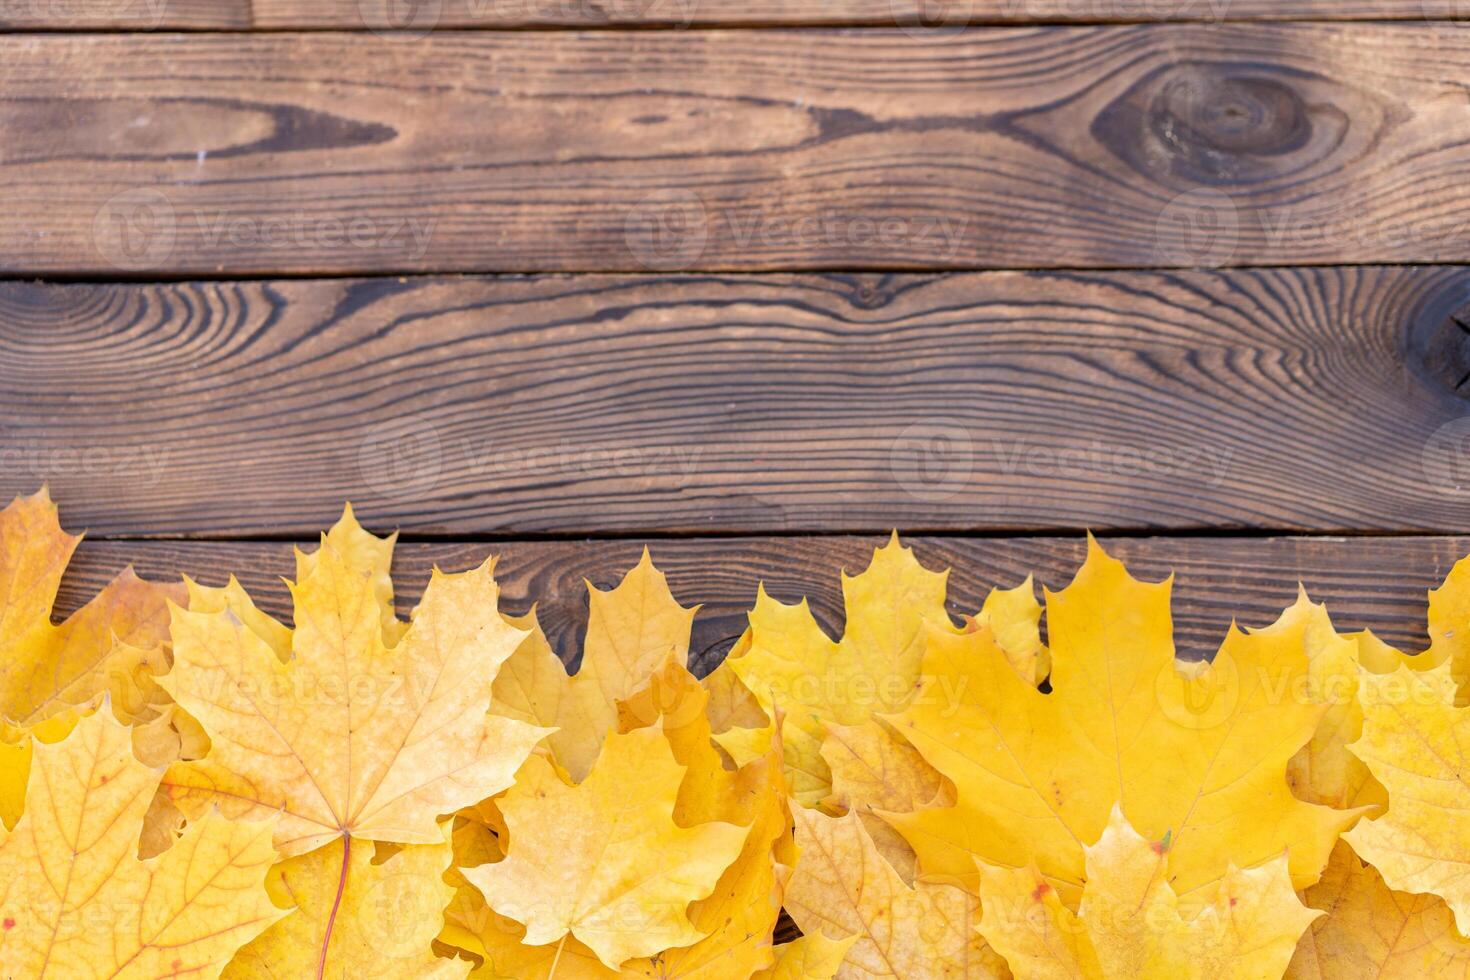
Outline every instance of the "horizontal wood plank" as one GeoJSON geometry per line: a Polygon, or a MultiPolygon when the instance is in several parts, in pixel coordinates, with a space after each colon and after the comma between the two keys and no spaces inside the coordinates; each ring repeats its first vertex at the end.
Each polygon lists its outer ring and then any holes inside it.
{"type": "Polygon", "coordinates": [[[440,32],[416,39],[364,33],[0,36],[0,274],[133,276],[579,271],[1195,266],[1470,261],[1470,103],[1464,83],[1470,33],[1452,24],[1159,25],[1036,29],[1004,28],[919,36],[901,31],[440,32]]]}
{"type": "MultiPolygon", "coordinates": [[[[1284,538],[1152,538],[1104,540],[1104,545],[1141,577],[1158,580],[1173,572],[1176,642],[1180,655],[1196,660],[1213,654],[1233,618],[1243,626],[1267,626],[1295,599],[1300,582],[1315,600],[1326,602],[1339,630],[1369,628],[1405,650],[1425,647],[1426,590],[1438,586],[1455,561],[1470,552],[1470,537],[1322,539],[1284,538]]],[[[663,539],[646,542],[657,565],[668,573],[672,590],[684,605],[702,603],[691,650],[698,669],[711,670],[742,632],[759,581],[784,602],[809,596],[815,616],[833,636],[840,633],[843,616],[839,571],[864,569],[880,537],[663,539]]],[[[607,589],[637,561],[644,541],[551,542],[516,541],[491,544],[400,543],[393,569],[401,614],[408,615],[434,566],[460,571],[498,553],[497,577],[503,588],[502,609],[524,613],[533,602],[555,648],[569,662],[578,657],[587,615],[585,579],[607,589]]],[[[291,602],[280,577],[294,575],[290,544],[277,542],[86,542],[67,575],[59,604],[63,614],[83,602],[129,561],[146,577],[164,580],[186,572],[209,584],[222,584],[233,571],[262,606],[289,621],[291,602]]],[[[926,567],[950,567],[950,608],[956,616],[975,612],[991,587],[1011,587],[1033,573],[1039,586],[1060,588],[1070,580],[1086,553],[1084,538],[971,539],[923,537],[906,539],[926,567]]]]}
{"type": "Polygon", "coordinates": [[[1418,20],[1463,18],[1468,14],[1460,0],[1037,0],[953,0],[940,4],[908,0],[623,0],[316,0],[307,4],[298,0],[0,0],[0,30],[84,31],[89,30],[250,29],[366,30],[409,35],[432,30],[525,27],[578,27],[583,28],[741,26],[900,26],[919,33],[937,33],[986,24],[1289,20],[1418,20]]]}
{"type": "Polygon", "coordinates": [[[253,0],[256,23],[261,26],[424,31],[436,29],[529,26],[601,27],[608,26],[803,25],[903,26],[918,32],[955,31],[971,25],[1088,22],[1230,21],[1304,19],[1342,20],[1447,19],[1468,16],[1459,0],[1085,0],[947,0],[938,4],[921,0],[668,0],[420,0],[411,4],[398,0],[321,0],[307,5],[295,0],[253,0]]]}
{"type": "Polygon", "coordinates": [[[921,530],[976,531],[1251,529],[1457,533],[1470,526],[1470,327],[1470,268],[1368,267],[1343,269],[913,275],[540,277],[136,284],[0,283],[0,495],[27,493],[48,481],[70,525],[104,536],[308,536],[331,522],[349,498],[369,520],[425,536],[921,530]]]}
{"type": "Polygon", "coordinates": [[[121,30],[126,31],[178,30],[237,30],[250,28],[253,22],[251,0],[0,0],[0,30],[57,31],[121,30]]]}

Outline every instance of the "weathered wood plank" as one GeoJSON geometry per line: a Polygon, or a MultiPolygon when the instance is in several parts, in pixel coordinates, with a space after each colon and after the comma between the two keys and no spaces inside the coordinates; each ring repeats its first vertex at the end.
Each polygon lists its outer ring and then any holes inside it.
{"type": "Polygon", "coordinates": [[[240,282],[147,285],[0,283],[0,496],[29,492],[48,480],[70,524],[104,535],[245,537],[314,534],[351,498],[369,521],[426,535],[683,532],[1156,530],[1218,528],[1463,532],[1470,524],[1469,333],[1451,318],[1470,301],[1470,269],[1453,266],[1339,269],[918,275],[560,277],[240,282]]]}
{"type": "Polygon", "coordinates": [[[1450,24],[1230,24],[984,30],[922,36],[893,31],[438,32],[411,42],[369,34],[13,35],[0,38],[0,272],[12,274],[243,275],[449,271],[1199,266],[1203,265],[1470,261],[1470,105],[1463,78],[1470,33],[1450,24]]]}
{"type": "MultiPolygon", "coordinates": [[[[1182,656],[1198,658],[1213,654],[1233,617],[1243,626],[1265,626],[1295,599],[1299,581],[1314,599],[1326,602],[1339,630],[1370,628],[1405,650],[1425,646],[1426,590],[1439,585],[1455,561],[1470,552],[1470,537],[1366,538],[1152,538],[1103,540],[1140,577],[1159,579],[1174,571],[1176,643],[1182,656]]],[[[843,620],[838,570],[861,571],[881,537],[659,539],[645,543],[684,604],[703,603],[691,649],[702,669],[712,668],[741,634],[760,579],[774,596],[789,602],[808,595],[817,619],[835,636],[843,620]]],[[[435,564],[450,571],[472,567],[490,554],[501,554],[497,576],[503,587],[502,608],[521,613],[538,601],[540,618],[558,652],[567,660],[577,657],[587,612],[584,578],[608,588],[637,560],[644,541],[513,541],[497,543],[399,544],[394,571],[401,612],[407,616],[435,564]]],[[[60,601],[62,612],[75,608],[130,560],[144,577],[167,579],[186,572],[209,584],[221,584],[232,571],[266,609],[289,620],[291,604],[280,577],[293,575],[292,544],[273,542],[86,542],[67,575],[60,601]]],[[[992,586],[1012,587],[1033,572],[1038,584],[1057,589],[1068,582],[1085,555],[1084,538],[973,539],[918,537],[908,540],[928,568],[951,567],[951,608],[956,616],[974,612],[992,586]]]]}
{"type": "Polygon", "coordinates": [[[365,30],[410,34],[433,30],[523,27],[558,27],[843,26],[899,26],[917,33],[936,33],[989,24],[1137,22],[1183,21],[1212,23],[1259,20],[1419,20],[1464,18],[1467,12],[1460,0],[1155,0],[952,0],[944,5],[907,0],[611,0],[313,0],[41,0],[0,0],[0,30],[80,31],[84,30],[305,29],[365,30]]]}
{"type": "Polygon", "coordinates": [[[141,31],[187,29],[231,30],[248,29],[252,24],[251,0],[0,0],[0,30],[34,30],[57,31],[114,30],[141,31]]]}
{"type": "Polygon", "coordinates": [[[916,31],[953,31],[968,26],[991,24],[1192,21],[1207,22],[1302,19],[1341,20],[1420,20],[1465,17],[1468,12],[1458,0],[1207,0],[953,0],[935,4],[918,0],[729,0],[415,0],[321,0],[307,5],[295,0],[253,0],[258,26],[423,31],[436,29],[526,26],[605,26],[804,25],[903,26],[916,31]]]}

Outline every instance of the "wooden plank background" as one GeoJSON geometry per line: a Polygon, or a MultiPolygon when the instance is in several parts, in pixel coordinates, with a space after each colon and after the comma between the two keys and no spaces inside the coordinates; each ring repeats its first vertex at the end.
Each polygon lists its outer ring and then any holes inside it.
{"type": "Polygon", "coordinates": [[[902,25],[916,31],[939,32],[990,24],[1194,21],[1211,23],[1254,20],[1449,20],[1470,17],[1461,0],[1065,0],[951,0],[938,4],[909,0],[669,0],[317,0],[307,3],[296,0],[0,0],[0,28],[45,30],[270,29],[368,29],[407,34],[454,28],[659,26],[681,28],[708,26],[902,25]]]}
{"type": "Polygon", "coordinates": [[[1250,626],[1269,622],[1303,581],[1349,628],[1370,627],[1406,648],[1423,645],[1424,598],[1470,541],[1470,32],[1465,0],[761,0],[0,0],[0,495],[51,485],[68,527],[90,529],[61,600],[72,609],[131,557],[151,577],[236,569],[270,609],[283,613],[290,544],[331,523],[348,497],[375,530],[404,529],[398,573],[406,609],[434,562],[459,568],[499,551],[509,605],[538,596],[555,645],[572,659],[585,615],[581,577],[609,585],[647,542],[684,601],[705,603],[694,646],[707,669],[738,635],[758,577],[785,599],[807,594],[829,628],[840,627],[837,568],[858,569],[889,528],[902,528],[930,566],[952,565],[956,613],[1031,570],[1052,587],[1070,578],[1091,527],[1144,575],[1177,570],[1178,641],[1186,656],[1207,656],[1234,615],[1250,626]]]}
{"type": "Polygon", "coordinates": [[[974,531],[1235,529],[1460,532],[1470,523],[1470,465],[1459,442],[1470,335],[1452,319],[1470,299],[1470,268],[1395,268],[863,276],[694,276],[327,280],[139,285],[0,283],[1,495],[21,494],[49,481],[71,522],[105,536],[313,535],[352,498],[368,522],[420,536],[926,530],[974,531]]]}
{"type": "Polygon", "coordinates": [[[898,30],[444,32],[410,40],[370,33],[0,35],[0,201],[0,266],[15,275],[147,278],[469,272],[1125,267],[1470,262],[1470,193],[1465,148],[1470,31],[1449,23],[1327,25],[1294,23],[983,29],[921,37],[898,30]]]}

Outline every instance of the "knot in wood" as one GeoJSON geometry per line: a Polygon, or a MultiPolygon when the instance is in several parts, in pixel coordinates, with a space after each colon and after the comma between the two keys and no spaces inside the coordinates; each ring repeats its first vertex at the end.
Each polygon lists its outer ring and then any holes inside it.
{"type": "Polygon", "coordinates": [[[1263,64],[1192,62],[1167,66],[1146,76],[1098,114],[1092,134],[1112,152],[1152,180],[1171,185],[1184,181],[1194,186],[1253,185],[1278,180],[1319,164],[1342,146],[1349,119],[1329,100],[1323,101],[1314,90],[1333,87],[1331,83],[1263,64]]]}

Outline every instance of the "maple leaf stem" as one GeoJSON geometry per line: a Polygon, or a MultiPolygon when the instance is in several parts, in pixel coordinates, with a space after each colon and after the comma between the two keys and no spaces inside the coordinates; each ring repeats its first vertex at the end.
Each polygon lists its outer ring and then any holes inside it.
{"type": "Polygon", "coordinates": [[[317,972],[317,980],[324,980],[327,962],[328,950],[345,889],[350,859],[351,839],[350,833],[343,831],[343,846],[342,867],[332,908],[327,921],[322,942],[317,972]]]}
{"type": "Polygon", "coordinates": [[[545,980],[554,980],[559,964],[568,934],[564,934],[559,942],[549,971],[545,980]]]}

